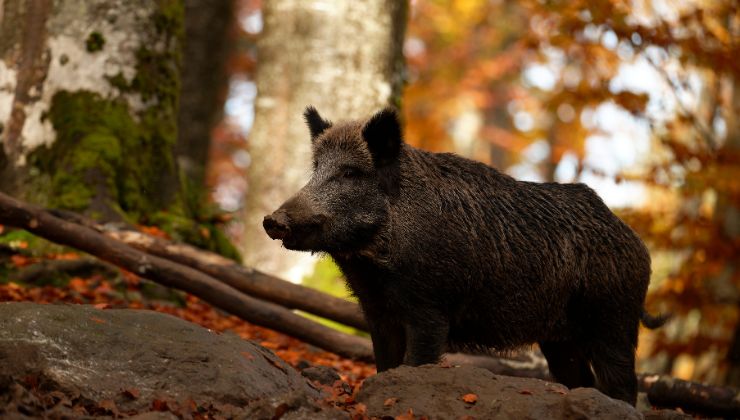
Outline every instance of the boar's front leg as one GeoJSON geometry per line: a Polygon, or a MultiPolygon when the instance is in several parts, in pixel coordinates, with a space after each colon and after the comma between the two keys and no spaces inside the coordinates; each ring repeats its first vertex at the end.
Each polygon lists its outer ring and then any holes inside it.
{"type": "Polygon", "coordinates": [[[397,367],[403,363],[406,346],[405,332],[403,327],[399,323],[392,321],[375,319],[374,321],[369,321],[377,372],[381,372],[387,370],[397,367]]]}
{"type": "Polygon", "coordinates": [[[406,355],[404,363],[411,366],[419,366],[425,364],[433,364],[439,362],[440,358],[444,352],[448,341],[449,327],[449,322],[440,314],[426,314],[429,316],[423,319],[419,318],[410,320],[405,326],[406,336],[406,355]]]}

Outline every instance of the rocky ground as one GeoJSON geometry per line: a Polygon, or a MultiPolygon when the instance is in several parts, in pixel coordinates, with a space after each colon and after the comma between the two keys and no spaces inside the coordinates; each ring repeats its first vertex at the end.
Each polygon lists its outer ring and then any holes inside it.
{"type": "MultiPolygon", "coordinates": [[[[43,305],[26,302],[0,303],[0,418],[60,418],[115,417],[158,418],[331,419],[337,418],[542,419],[641,419],[644,415],[625,403],[613,400],[593,389],[569,390],[561,385],[534,379],[499,376],[473,366],[446,366],[403,367],[367,378],[362,385],[328,366],[316,365],[304,360],[296,368],[257,342],[243,339],[231,331],[221,332],[205,328],[173,316],[149,310],[109,309],[102,305],[43,305]]],[[[681,418],[680,413],[670,412],[671,418],[681,418]]]]}
{"type": "MultiPolygon", "coordinates": [[[[684,418],[688,416],[674,411],[639,410],[589,389],[568,390],[561,385],[539,380],[492,375],[489,371],[471,366],[446,366],[402,367],[376,376],[373,365],[355,362],[319,350],[282,334],[246,323],[213,308],[193,297],[164,289],[124,272],[115,279],[100,273],[66,279],[63,283],[54,285],[5,283],[0,286],[0,418],[87,418],[92,417],[154,419],[188,418],[197,419],[241,418],[246,419],[472,419],[519,418],[542,419],[583,419],[684,418]]],[[[35,261],[16,256],[13,264],[22,267],[35,261]]]]}

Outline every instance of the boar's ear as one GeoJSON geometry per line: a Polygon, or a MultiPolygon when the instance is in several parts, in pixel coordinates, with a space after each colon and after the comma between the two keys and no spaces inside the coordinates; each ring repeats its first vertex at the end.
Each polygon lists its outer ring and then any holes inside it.
{"type": "Polygon", "coordinates": [[[380,185],[383,191],[390,196],[397,196],[399,192],[400,175],[399,156],[402,143],[402,137],[400,124],[397,113],[392,108],[385,108],[371,117],[362,128],[362,137],[366,141],[375,166],[378,172],[380,185]]]}
{"type": "Polygon", "coordinates": [[[362,137],[367,143],[376,167],[381,168],[392,163],[397,159],[402,143],[400,122],[396,113],[392,108],[385,108],[374,115],[366,122],[362,129],[362,137]]]}
{"type": "Polygon", "coordinates": [[[324,131],[332,126],[332,123],[326,120],[321,117],[316,109],[312,106],[308,106],[304,112],[304,117],[307,124],[309,128],[311,134],[311,138],[312,142],[316,140],[324,131]]]}

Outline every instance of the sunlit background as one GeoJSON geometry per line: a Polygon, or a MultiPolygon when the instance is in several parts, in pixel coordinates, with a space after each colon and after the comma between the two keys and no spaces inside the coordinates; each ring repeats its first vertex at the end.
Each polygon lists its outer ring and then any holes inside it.
{"type": "MultiPolygon", "coordinates": [[[[492,165],[519,179],[532,181],[585,182],[647,241],[653,257],[653,276],[648,303],[650,312],[672,312],[675,320],[658,332],[643,332],[639,349],[640,371],[666,372],[681,378],[738,385],[740,381],[740,336],[738,332],[740,220],[740,142],[736,109],[738,102],[738,36],[740,26],[737,5],[733,0],[703,1],[638,0],[630,2],[604,0],[566,1],[413,0],[403,51],[407,62],[402,103],[407,142],[432,151],[451,151],[492,165]]],[[[223,210],[238,214],[250,189],[245,176],[251,160],[248,148],[257,91],[254,79],[258,59],[255,42],[263,27],[259,0],[239,0],[233,38],[236,48],[229,64],[230,82],[223,120],[215,129],[208,177],[213,199],[223,210]]],[[[243,227],[238,217],[228,225],[228,233],[239,241],[243,227]]],[[[338,276],[337,272],[323,268],[321,276],[338,276]]]]}

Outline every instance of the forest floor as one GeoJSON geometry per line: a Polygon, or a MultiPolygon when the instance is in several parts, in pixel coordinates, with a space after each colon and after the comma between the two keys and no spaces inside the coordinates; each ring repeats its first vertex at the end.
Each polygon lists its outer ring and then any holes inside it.
{"type": "MultiPolygon", "coordinates": [[[[20,284],[7,279],[14,277],[8,273],[16,273],[42,261],[80,258],[80,254],[72,253],[51,254],[39,257],[25,255],[21,253],[4,258],[0,254],[0,302],[33,302],[42,304],[57,303],[96,305],[100,309],[117,308],[146,309],[169,314],[218,332],[230,331],[245,339],[252,340],[272,350],[281,358],[298,370],[311,366],[327,366],[337,371],[341,379],[332,386],[323,386],[327,396],[325,403],[345,411],[355,418],[363,418],[364,407],[353,400],[365,378],[375,373],[375,365],[342,358],[275,331],[251,324],[215,308],[194,296],[180,292],[170,291],[121,269],[116,275],[93,273],[88,276],[67,276],[61,272],[49,285],[48,275],[43,284],[20,284]],[[151,298],[152,290],[159,296],[151,298]]],[[[205,409],[203,418],[211,418],[205,409]]],[[[99,407],[104,413],[106,407],[99,407]]],[[[168,411],[165,405],[163,411],[168,411]]]]}

